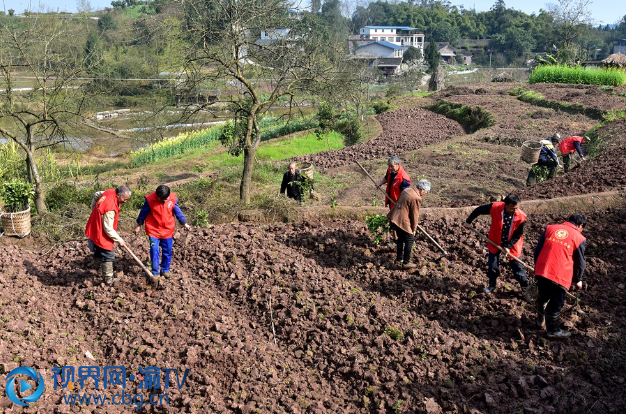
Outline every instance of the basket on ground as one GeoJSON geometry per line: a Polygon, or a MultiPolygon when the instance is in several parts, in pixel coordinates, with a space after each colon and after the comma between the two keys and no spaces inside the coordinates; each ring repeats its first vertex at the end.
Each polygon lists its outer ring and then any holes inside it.
{"type": "Polygon", "coordinates": [[[314,172],[314,168],[312,164],[308,163],[304,163],[298,166],[298,168],[303,174],[307,175],[309,179],[313,179],[314,172]]]}
{"type": "Polygon", "coordinates": [[[25,237],[31,232],[31,220],[30,207],[24,211],[11,213],[9,212],[0,211],[1,220],[2,222],[4,235],[11,236],[25,237]]]}
{"type": "Polygon", "coordinates": [[[540,153],[541,152],[542,144],[538,142],[532,141],[525,141],[522,145],[522,152],[521,159],[526,162],[530,164],[534,164],[538,162],[540,153]]]}

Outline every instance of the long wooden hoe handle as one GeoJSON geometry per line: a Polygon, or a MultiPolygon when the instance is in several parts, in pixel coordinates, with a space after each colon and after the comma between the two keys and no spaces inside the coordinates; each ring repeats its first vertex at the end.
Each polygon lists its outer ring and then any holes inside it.
{"type": "MultiPolygon", "coordinates": [[[[374,184],[378,190],[382,192],[388,200],[392,203],[394,203],[386,192],[379,188],[377,184],[373,178],[369,173],[359,162],[355,160],[355,162],[366,174],[374,184]]],[[[444,255],[448,255],[448,253],[418,224],[417,223],[417,228],[433,243],[442,251],[444,255]]]]}
{"type": "MultiPolygon", "coordinates": [[[[499,245],[495,243],[486,236],[481,233],[477,230],[471,227],[470,230],[477,234],[481,238],[498,249],[499,251],[503,252],[503,249],[499,245]]],[[[528,265],[524,262],[514,256],[509,252],[507,256],[521,264],[526,268],[530,270],[534,274],[534,268],[528,265]]],[[[578,297],[571,294],[566,289],[562,287],[566,295],[576,300],[577,304],[579,300],[578,297]]]]}
{"type": "Polygon", "coordinates": [[[146,274],[151,282],[155,282],[157,279],[148,269],[138,257],[131,251],[129,247],[125,244],[124,247],[129,254],[130,254],[146,273],[146,274]]]}

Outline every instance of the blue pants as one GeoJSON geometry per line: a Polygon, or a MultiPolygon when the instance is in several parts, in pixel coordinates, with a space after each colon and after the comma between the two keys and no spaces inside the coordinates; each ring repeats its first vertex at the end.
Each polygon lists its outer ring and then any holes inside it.
{"type": "Polygon", "coordinates": [[[150,255],[152,271],[153,275],[158,275],[161,273],[165,273],[169,272],[172,255],[173,238],[159,239],[149,236],[150,244],[150,255]],[[159,268],[159,248],[161,248],[162,254],[161,262],[159,268]]]}
{"type": "MultiPolygon", "coordinates": [[[[489,286],[495,287],[497,278],[500,274],[499,263],[499,255],[489,252],[488,259],[487,268],[487,275],[489,279],[489,286]]],[[[525,268],[519,262],[506,258],[504,262],[509,262],[511,269],[513,272],[515,279],[519,282],[521,287],[526,287],[528,284],[525,268]]]]}

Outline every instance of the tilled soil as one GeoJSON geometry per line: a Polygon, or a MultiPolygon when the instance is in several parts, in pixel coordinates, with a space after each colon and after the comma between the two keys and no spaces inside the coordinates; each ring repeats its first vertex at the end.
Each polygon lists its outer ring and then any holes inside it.
{"type": "MultiPolygon", "coordinates": [[[[516,284],[506,272],[495,295],[482,294],[486,248],[474,235],[461,229],[459,220],[443,219],[421,223],[451,254],[444,258],[419,235],[415,251],[418,268],[412,273],[391,269],[394,254],[391,248],[373,245],[364,223],[342,220],[259,226],[230,224],[176,235],[173,270],[162,291],[145,290],[139,268],[125,255],[116,262],[116,270],[124,269],[124,279],[112,288],[99,285],[85,243],[75,242],[37,254],[12,246],[0,248],[0,297],[2,308],[0,352],[6,372],[19,364],[36,368],[49,378],[52,365],[122,365],[134,372],[140,366],[153,365],[191,371],[183,389],[160,390],[171,397],[168,409],[145,406],[141,412],[192,412],[396,413],[400,412],[457,413],[620,413],[625,411],[626,353],[623,342],[626,315],[623,262],[626,251],[626,210],[601,212],[591,216],[587,232],[589,290],[581,293],[582,309],[564,312],[563,324],[575,334],[569,340],[551,341],[533,327],[534,308],[521,299],[516,284]],[[85,350],[94,354],[95,362],[85,358],[85,350]]],[[[525,255],[528,259],[544,226],[560,217],[530,216],[526,233],[525,255]]],[[[61,402],[61,391],[48,388],[32,412],[70,412],[61,402]]],[[[132,248],[146,257],[147,242],[142,237],[132,242],[132,248]]],[[[94,412],[121,412],[124,407],[110,405],[94,412]]],[[[477,228],[486,233],[487,219],[480,219],[477,228]]],[[[4,397],[0,406],[18,410],[4,397]]],[[[134,382],[125,392],[141,392],[134,382]]]]}
{"type": "Polygon", "coordinates": [[[295,161],[313,163],[317,169],[324,170],[357,161],[386,158],[392,155],[397,155],[465,134],[463,128],[456,122],[445,117],[423,109],[403,109],[397,111],[389,112],[376,116],[383,128],[383,133],[366,142],[334,151],[326,151],[310,155],[296,157],[295,161]]]}
{"type": "Polygon", "coordinates": [[[571,170],[566,174],[562,173],[554,180],[549,180],[525,189],[519,193],[526,199],[553,198],[568,195],[584,194],[611,190],[626,187],[626,119],[622,118],[608,124],[600,129],[598,133],[605,143],[601,149],[601,153],[597,156],[571,170]]]}
{"type": "Polygon", "coordinates": [[[609,111],[615,109],[623,109],[626,105],[626,86],[614,87],[601,87],[597,85],[579,85],[538,83],[525,85],[525,87],[542,94],[548,100],[560,102],[577,103],[605,111],[609,111]]]}

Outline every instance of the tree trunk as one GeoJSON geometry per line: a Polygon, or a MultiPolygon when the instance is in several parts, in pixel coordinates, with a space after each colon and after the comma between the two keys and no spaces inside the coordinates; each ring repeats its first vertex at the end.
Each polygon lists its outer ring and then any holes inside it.
{"type": "Polygon", "coordinates": [[[250,204],[250,197],[251,179],[253,168],[254,160],[254,156],[257,149],[252,147],[253,146],[244,148],[244,165],[242,178],[240,188],[240,199],[246,204],[250,204]]]}
{"type": "Polygon", "coordinates": [[[34,155],[32,151],[28,150],[26,151],[27,157],[27,167],[32,173],[32,177],[35,184],[35,205],[39,214],[46,213],[47,209],[45,202],[45,194],[42,182],[35,161],[34,155]]]}
{"type": "Polygon", "coordinates": [[[245,140],[246,144],[244,147],[244,165],[240,189],[240,199],[245,205],[250,203],[251,180],[254,164],[254,159],[260,138],[260,132],[259,127],[256,121],[258,106],[253,106],[250,114],[248,117],[248,127],[245,140]],[[254,141],[251,139],[254,133],[254,141]]]}

